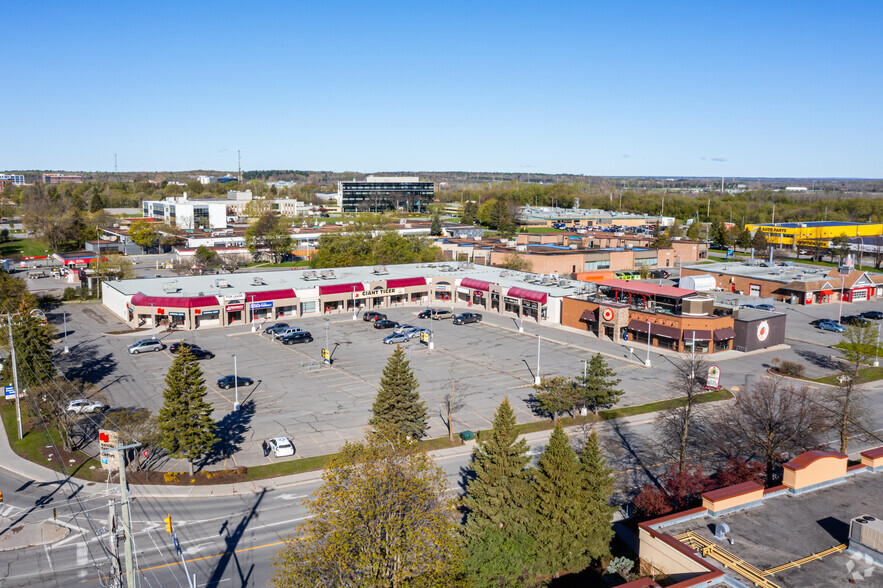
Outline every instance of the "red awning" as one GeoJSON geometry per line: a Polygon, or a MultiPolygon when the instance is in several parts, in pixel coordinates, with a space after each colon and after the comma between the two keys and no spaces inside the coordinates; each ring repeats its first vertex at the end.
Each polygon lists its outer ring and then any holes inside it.
{"type": "Polygon", "coordinates": [[[683,332],[683,340],[687,341],[691,341],[695,339],[697,341],[709,341],[712,339],[710,330],[704,330],[685,329],[683,332]]]}
{"type": "Polygon", "coordinates": [[[829,289],[825,289],[820,291],[820,295],[832,295],[834,294],[833,290],[829,289]]]}
{"type": "Polygon", "coordinates": [[[488,291],[492,283],[484,281],[468,278],[463,278],[460,283],[461,287],[473,289],[478,290],[488,291]]]}
{"type": "Polygon", "coordinates": [[[363,283],[348,283],[346,284],[338,284],[322,286],[319,286],[319,294],[320,296],[344,293],[360,292],[365,290],[363,283]]]}
{"type": "Polygon", "coordinates": [[[425,286],[427,282],[426,283],[426,278],[416,277],[418,278],[411,278],[395,279],[387,280],[387,288],[401,288],[417,286],[425,286]]]}
{"type": "Polygon", "coordinates": [[[148,296],[139,292],[132,296],[130,304],[133,306],[148,306],[159,307],[182,308],[190,308],[214,306],[218,306],[219,302],[215,296],[185,297],[161,296],[148,296]]]}
{"type": "Polygon", "coordinates": [[[539,292],[527,289],[516,287],[510,287],[508,291],[507,296],[515,298],[519,298],[533,301],[544,304],[548,301],[548,294],[543,292],[539,292]]]}
{"type": "Polygon", "coordinates": [[[281,290],[274,290],[259,292],[252,292],[246,293],[246,300],[253,302],[294,298],[297,296],[293,289],[283,289],[281,290]]]}
{"type": "Polygon", "coordinates": [[[722,341],[736,338],[735,337],[735,333],[733,327],[723,327],[725,328],[716,329],[713,334],[713,339],[716,341],[722,341]]]}
{"type": "Polygon", "coordinates": [[[592,310],[587,310],[589,309],[583,311],[579,320],[587,322],[593,322],[598,323],[598,309],[592,310]]]}

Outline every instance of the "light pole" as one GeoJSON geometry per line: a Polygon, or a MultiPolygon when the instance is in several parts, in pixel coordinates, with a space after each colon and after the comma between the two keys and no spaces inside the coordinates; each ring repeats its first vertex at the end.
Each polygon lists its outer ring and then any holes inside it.
{"type": "Polygon", "coordinates": [[[539,385],[541,380],[540,379],[540,355],[541,351],[540,348],[541,340],[541,336],[537,334],[537,368],[535,376],[535,385],[539,385]]]}
{"type": "Polygon", "coordinates": [[[651,338],[651,323],[652,322],[648,321],[648,331],[647,336],[648,334],[647,351],[647,357],[644,363],[645,367],[651,367],[650,353],[652,336],[651,338]]]}
{"type": "Polygon", "coordinates": [[[156,325],[157,321],[156,316],[156,311],[154,307],[154,304],[151,304],[152,317],[153,334],[153,338],[156,338],[156,325]]]}
{"type": "Polygon", "coordinates": [[[838,316],[838,325],[842,320],[842,309],[843,295],[843,291],[844,281],[842,277],[840,279],[841,284],[840,285],[839,307],[838,316]]]}
{"type": "Polygon", "coordinates": [[[522,302],[522,306],[519,306],[519,310],[520,320],[518,331],[519,329],[519,333],[523,333],[524,332],[523,327],[523,315],[524,317],[523,300],[522,302]]]}
{"type": "Polygon", "coordinates": [[[352,320],[357,320],[357,306],[356,302],[357,302],[355,291],[353,291],[353,313],[352,320]]]}
{"type": "Polygon", "coordinates": [[[325,337],[326,341],[325,349],[329,356],[323,359],[323,363],[329,365],[330,365],[330,357],[329,334],[329,327],[330,319],[325,317],[325,337]]]}
{"type": "Polygon", "coordinates": [[[256,331],[255,315],[253,306],[254,302],[254,296],[252,296],[251,301],[248,306],[248,310],[250,314],[251,322],[251,331],[254,332],[256,331]]]}
{"type": "Polygon", "coordinates": [[[235,394],[234,407],[234,411],[238,411],[240,408],[240,404],[238,398],[238,377],[237,360],[237,356],[233,354],[234,368],[234,386],[235,394]]]}
{"type": "Polygon", "coordinates": [[[878,333],[876,341],[875,350],[875,359],[873,363],[873,367],[879,367],[879,351],[880,343],[881,327],[883,327],[883,322],[878,322],[878,333]]]}
{"type": "Polygon", "coordinates": [[[64,348],[63,353],[69,353],[69,350],[67,342],[66,318],[66,312],[63,313],[64,327],[64,348]]]}

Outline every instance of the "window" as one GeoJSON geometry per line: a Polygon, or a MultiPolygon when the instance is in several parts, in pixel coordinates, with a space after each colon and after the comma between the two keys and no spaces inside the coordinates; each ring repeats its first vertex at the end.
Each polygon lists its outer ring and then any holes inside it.
{"type": "Polygon", "coordinates": [[[635,258],[635,267],[648,266],[653,266],[657,265],[658,261],[658,257],[649,257],[645,258],[635,258]]]}
{"type": "Polygon", "coordinates": [[[604,259],[606,260],[586,261],[584,271],[588,271],[606,269],[610,269],[610,263],[609,259],[604,259]]]}

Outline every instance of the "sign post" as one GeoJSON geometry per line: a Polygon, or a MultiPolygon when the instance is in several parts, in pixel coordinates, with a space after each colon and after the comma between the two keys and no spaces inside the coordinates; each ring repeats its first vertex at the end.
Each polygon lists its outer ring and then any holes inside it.
{"type": "Polygon", "coordinates": [[[710,390],[720,390],[720,370],[717,366],[713,365],[709,367],[706,380],[706,384],[703,389],[710,390]]]}

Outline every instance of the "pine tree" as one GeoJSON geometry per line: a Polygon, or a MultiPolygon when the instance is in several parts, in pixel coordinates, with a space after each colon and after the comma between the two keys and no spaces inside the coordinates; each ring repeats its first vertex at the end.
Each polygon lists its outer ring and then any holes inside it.
{"type": "Polygon", "coordinates": [[[536,541],[537,563],[540,573],[555,575],[564,570],[579,571],[588,565],[591,559],[587,553],[585,537],[581,523],[585,516],[584,493],[579,462],[562,427],[558,425],[553,431],[548,444],[539,460],[535,480],[534,514],[532,535],[536,541]]]}
{"type": "Polygon", "coordinates": [[[686,235],[689,240],[694,241],[699,238],[699,223],[694,220],[694,222],[690,224],[687,230],[686,235]]]}
{"type": "Polygon", "coordinates": [[[464,529],[466,540],[466,567],[470,571],[476,586],[518,585],[518,580],[533,569],[534,542],[528,533],[532,492],[529,481],[531,471],[528,467],[530,458],[526,441],[518,438],[514,413],[506,397],[497,410],[491,433],[483,438],[473,453],[471,466],[474,476],[468,478],[462,503],[467,513],[464,529]]]}
{"type": "MultiPolygon", "coordinates": [[[[39,318],[28,315],[23,310],[19,320],[16,316],[12,318],[13,324],[12,331],[16,354],[16,360],[19,385],[22,390],[41,383],[47,382],[56,376],[56,371],[51,359],[52,346],[54,335],[54,329],[39,318]]],[[[4,373],[8,369],[11,378],[11,362],[7,362],[9,369],[4,364],[4,373]]],[[[9,328],[4,326],[4,332],[9,328]]],[[[8,335],[2,339],[8,339],[8,335]]]]}
{"type": "Polygon", "coordinates": [[[584,375],[580,374],[577,379],[582,385],[581,394],[582,401],[597,414],[598,408],[615,404],[624,392],[617,387],[621,380],[615,377],[615,371],[610,367],[599,352],[590,359],[584,375]]]}
{"type": "Polygon", "coordinates": [[[216,442],[215,423],[211,415],[213,407],[205,398],[206,388],[201,368],[193,356],[184,348],[176,357],[169,368],[165,381],[166,385],[163,395],[164,401],[159,411],[160,445],[173,458],[189,460],[190,474],[193,475],[193,462],[208,453],[216,442]]]}
{"type": "Polygon", "coordinates": [[[609,546],[614,534],[612,526],[614,513],[616,508],[610,505],[610,499],[613,493],[614,479],[611,475],[612,471],[606,464],[606,460],[601,450],[597,434],[594,428],[583,445],[579,454],[580,470],[582,476],[584,513],[581,522],[583,526],[582,541],[586,554],[594,561],[598,561],[610,555],[609,546]]]}
{"type": "Polygon", "coordinates": [[[432,218],[430,231],[430,235],[434,236],[438,236],[442,235],[442,226],[440,218],[436,213],[432,218]]]}
{"type": "Polygon", "coordinates": [[[751,231],[747,228],[743,228],[738,238],[737,243],[739,247],[744,250],[750,249],[752,245],[752,239],[753,239],[751,231]]]}
{"type": "Polygon", "coordinates": [[[383,372],[378,392],[372,407],[372,416],[368,423],[378,432],[396,437],[408,437],[417,440],[423,437],[427,428],[427,413],[425,405],[420,399],[417,380],[401,347],[397,346],[389,358],[383,372]]]}
{"type": "Polygon", "coordinates": [[[90,202],[89,210],[93,213],[101,211],[104,207],[104,202],[100,193],[101,192],[95,191],[91,197],[90,202]]]}

